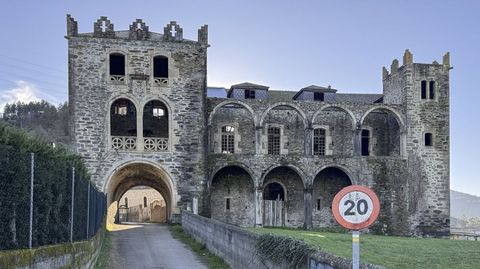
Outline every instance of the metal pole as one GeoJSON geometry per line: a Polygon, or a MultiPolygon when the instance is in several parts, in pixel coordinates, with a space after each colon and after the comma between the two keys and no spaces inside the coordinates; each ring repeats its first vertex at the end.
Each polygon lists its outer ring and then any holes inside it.
{"type": "Polygon", "coordinates": [[[33,248],[32,247],[32,239],[33,219],[33,195],[34,185],[33,187],[34,181],[34,153],[31,153],[31,166],[30,185],[30,203],[29,222],[29,249],[33,248]]]}
{"type": "Polygon", "coordinates": [[[87,195],[87,216],[86,235],[86,239],[89,239],[89,225],[90,209],[90,182],[88,182],[87,195]]]}
{"type": "Polygon", "coordinates": [[[358,231],[352,231],[352,269],[359,269],[360,259],[360,248],[359,244],[360,244],[359,240],[360,232],[358,231]]]}
{"type": "Polygon", "coordinates": [[[72,180],[71,197],[71,206],[70,231],[70,242],[73,242],[73,232],[74,214],[74,193],[75,175],[75,167],[72,167],[72,180]]]}

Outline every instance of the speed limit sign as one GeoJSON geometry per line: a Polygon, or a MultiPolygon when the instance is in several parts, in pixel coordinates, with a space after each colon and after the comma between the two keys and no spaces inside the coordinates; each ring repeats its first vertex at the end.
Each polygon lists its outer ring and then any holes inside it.
{"type": "Polygon", "coordinates": [[[336,196],[335,195],[332,205],[333,214],[337,222],[344,227],[351,230],[359,230],[367,227],[374,223],[378,216],[380,209],[380,204],[377,195],[370,189],[364,186],[354,185],[343,188],[336,196]]]}
{"type": "Polygon", "coordinates": [[[356,185],[352,185],[344,188],[338,193],[334,197],[332,205],[332,212],[337,222],[342,226],[348,229],[352,230],[352,269],[358,269],[360,265],[360,235],[359,230],[367,227],[374,223],[379,214],[380,208],[379,200],[376,194],[370,189],[368,187],[356,185]]]}

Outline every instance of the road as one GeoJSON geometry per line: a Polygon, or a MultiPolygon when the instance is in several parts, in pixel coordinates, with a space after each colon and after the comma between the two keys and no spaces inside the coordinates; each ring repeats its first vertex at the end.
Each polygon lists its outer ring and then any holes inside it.
{"type": "Polygon", "coordinates": [[[115,269],[189,269],[193,268],[198,269],[209,269],[201,263],[192,251],[182,243],[172,237],[167,225],[149,224],[123,224],[115,226],[115,231],[110,232],[112,240],[109,260],[110,268],[115,269]]]}

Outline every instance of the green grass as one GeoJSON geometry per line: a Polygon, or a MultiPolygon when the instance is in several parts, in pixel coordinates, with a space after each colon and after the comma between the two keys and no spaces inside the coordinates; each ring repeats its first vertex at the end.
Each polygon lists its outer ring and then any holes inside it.
{"type": "Polygon", "coordinates": [[[170,225],[169,228],[174,238],[178,239],[186,245],[199,257],[201,261],[211,269],[230,269],[229,265],[224,262],[221,258],[211,253],[205,246],[205,245],[198,242],[189,235],[185,233],[180,225],[170,225]]]}
{"type": "MultiPolygon", "coordinates": [[[[388,268],[460,268],[465,269],[472,268],[480,268],[480,241],[469,241],[457,240],[402,237],[360,234],[360,249],[361,261],[384,266],[388,268]]],[[[312,231],[272,228],[251,228],[250,231],[261,234],[268,233],[301,239],[306,243],[325,252],[351,259],[351,235],[347,233],[312,231]]]]}
{"type": "Polygon", "coordinates": [[[109,257],[111,246],[111,236],[109,231],[107,230],[104,237],[102,246],[98,257],[94,267],[96,269],[106,269],[110,268],[109,265],[109,257]]]}

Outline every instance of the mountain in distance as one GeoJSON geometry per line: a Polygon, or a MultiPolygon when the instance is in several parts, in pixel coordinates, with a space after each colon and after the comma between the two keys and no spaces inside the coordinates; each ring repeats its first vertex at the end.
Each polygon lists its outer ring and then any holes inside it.
{"type": "Polygon", "coordinates": [[[469,194],[451,190],[450,193],[451,209],[450,216],[456,218],[460,219],[471,218],[480,218],[480,197],[469,194]]]}

